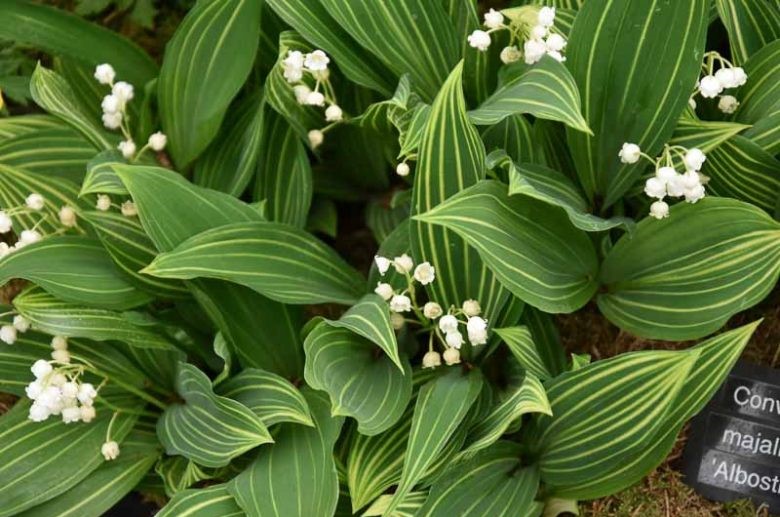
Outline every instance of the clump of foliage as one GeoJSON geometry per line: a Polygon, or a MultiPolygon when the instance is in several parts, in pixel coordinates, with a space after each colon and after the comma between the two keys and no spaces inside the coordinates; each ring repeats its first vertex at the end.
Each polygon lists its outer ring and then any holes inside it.
{"type": "MultiPolygon", "coordinates": [[[[0,389],[20,398],[0,420],[0,515],[50,515],[77,508],[78,515],[99,515],[133,489],[169,500],[159,515],[267,515],[313,517],[340,515],[549,515],[576,509],[576,501],[603,497],[637,483],[666,457],[682,427],[714,394],[760,322],[719,333],[731,316],[758,303],[775,287],[780,273],[780,131],[780,17],[767,0],[655,1],[561,0],[480,12],[471,0],[200,0],[189,11],[157,63],[131,41],[67,12],[20,0],[0,3],[0,39],[48,56],[29,76],[29,97],[41,112],[0,117],[0,282],[25,281],[0,318],[0,389]],[[552,314],[574,312],[591,302],[619,328],[641,337],[673,341],[705,339],[688,349],[634,352],[591,363],[588,356],[565,357],[552,314]],[[341,255],[345,207],[361,204],[377,250],[367,275],[341,255]],[[707,49],[707,29],[724,24],[730,49],[707,49]]],[[[4,70],[24,74],[28,69],[15,51],[4,54],[4,70]]],[[[147,11],[150,2],[117,2],[147,11]]]]}

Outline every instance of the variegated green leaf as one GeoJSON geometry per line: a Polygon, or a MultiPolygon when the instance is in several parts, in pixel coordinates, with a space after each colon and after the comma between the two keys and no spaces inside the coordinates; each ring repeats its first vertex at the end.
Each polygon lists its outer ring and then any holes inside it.
{"type": "Polygon", "coordinates": [[[769,154],[774,156],[780,154],[780,107],[779,105],[777,111],[760,119],[751,127],[743,133],[743,136],[751,140],[769,154]]]}
{"type": "Polygon", "coordinates": [[[89,194],[108,194],[126,196],[128,193],[126,188],[113,169],[114,165],[120,165],[126,163],[119,150],[107,150],[98,154],[86,164],[86,174],[83,179],[79,196],[85,196],[89,194]]]}
{"type": "Polygon", "coordinates": [[[475,124],[482,125],[494,124],[511,115],[527,113],[539,118],[563,122],[575,130],[591,134],[588,124],[580,112],[580,95],[573,78],[564,65],[551,57],[544,57],[539,63],[533,66],[522,64],[513,65],[506,74],[504,83],[476,109],[469,112],[469,117],[475,124]]]}
{"type": "Polygon", "coordinates": [[[479,251],[480,255],[504,286],[523,301],[548,312],[571,312],[585,304],[596,293],[598,265],[592,243],[585,233],[573,227],[562,210],[529,198],[508,195],[506,186],[491,180],[485,180],[467,189],[427,212],[415,217],[429,223],[442,225],[454,231],[479,251]]]}
{"type": "Polygon", "coordinates": [[[637,143],[648,155],[655,156],[672,134],[679,116],[687,105],[690,92],[699,74],[707,24],[707,0],[659,3],[655,0],[639,0],[628,2],[609,0],[587,0],[578,13],[567,45],[567,65],[582,95],[582,112],[594,134],[590,135],[571,129],[567,130],[568,140],[579,178],[589,200],[602,199],[605,206],[613,205],[636,181],[642,171],[640,167],[621,163],[617,155],[624,141],[637,143]],[[653,75],[665,78],[660,84],[647,78],[645,67],[652,62],[653,75]]]}
{"type": "MultiPolygon", "coordinates": [[[[404,500],[397,506],[390,517],[415,517],[420,509],[423,505],[428,496],[428,491],[419,491],[417,492],[412,492],[406,496],[404,500]]],[[[392,499],[392,494],[379,496],[362,515],[362,517],[378,517],[386,515],[386,511],[392,499]]]]}
{"type": "Polygon", "coordinates": [[[52,295],[64,301],[115,310],[129,309],[149,302],[151,297],[135,288],[124,279],[116,269],[108,254],[98,241],[91,238],[80,236],[54,236],[24,247],[0,260],[0,284],[4,284],[14,278],[23,278],[37,284],[52,295]]]}
{"type": "Polygon", "coordinates": [[[216,391],[219,395],[236,400],[254,412],[267,427],[279,423],[286,422],[297,423],[303,425],[314,426],[308,405],[298,389],[285,379],[275,374],[254,368],[247,368],[217,386],[216,391]]]}
{"type": "Polygon", "coordinates": [[[210,479],[213,477],[210,472],[215,472],[220,469],[204,469],[191,460],[182,456],[164,456],[157,464],[155,468],[156,472],[163,481],[166,495],[172,498],[178,493],[201,481],[210,479]]]}
{"type": "Polygon", "coordinates": [[[275,443],[260,454],[249,467],[230,482],[227,488],[249,517],[304,517],[333,515],[338,499],[338,480],[333,450],[344,420],[330,415],[328,399],[324,394],[305,388],[303,392],[311,411],[315,427],[309,427],[296,424],[285,424],[275,436],[275,443]]]}
{"type": "Polygon", "coordinates": [[[66,125],[57,118],[50,115],[34,114],[29,114],[0,118],[0,137],[4,140],[12,139],[27,134],[42,131],[63,129],[66,125]]]}
{"type": "Polygon", "coordinates": [[[679,120],[672,136],[669,142],[670,145],[679,145],[686,148],[698,148],[707,153],[715,149],[723,143],[739,133],[749,129],[749,125],[723,121],[705,121],[694,118],[681,117],[679,120]]]}
{"type": "Polygon", "coordinates": [[[260,24],[261,2],[249,0],[222,0],[197,3],[180,24],[166,48],[157,88],[161,122],[168,139],[168,149],[179,168],[183,169],[202,153],[216,135],[230,103],[250,73],[256,54],[260,24]]]}
{"type": "Polygon", "coordinates": [[[186,363],[180,363],[177,379],[177,391],[184,400],[183,404],[172,404],[164,411],[157,424],[157,435],[168,455],[181,455],[207,467],[220,467],[228,464],[230,460],[259,445],[273,441],[266,427],[257,415],[241,403],[231,399],[213,394],[209,378],[194,366],[186,363]]]}
{"type": "Polygon", "coordinates": [[[737,121],[747,124],[755,124],[765,117],[771,116],[780,110],[780,41],[774,41],[755,53],[744,65],[744,69],[749,78],[746,84],[737,91],[736,95],[740,102],[734,117],[737,121]]]}
{"type": "Polygon", "coordinates": [[[545,365],[545,369],[550,373],[549,377],[536,375],[544,381],[566,371],[566,355],[560,337],[555,319],[552,315],[531,307],[526,307],[523,312],[521,322],[528,327],[539,357],[545,365]]]}
{"type": "Polygon", "coordinates": [[[534,138],[532,126],[523,115],[513,115],[505,118],[501,121],[488,127],[482,132],[481,136],[488,154],[488,163],[492,152],[499,150],[503,151],[516,163],[537,163],[541,158],[541,153],[537,143],[534,138]]]}
{"type": "Polygon", "coordinates": [[[185,241],[172,251],[160,254],[143,272],[157,277],[188,279],[203,277],[221,279],[245,285],[272,299],[283,303],[306,304],[331,302],[348,304],[354,302],[363,291],[363,281],[358,273],[330,248],[303,230],[281,223],[257,222],[232,224],[206,231],[185,241]]]}
{"type": "Polygon", "coordinates": [[[513,356],[522,368],[543,380],[549,379],[555,376],[549,369],[543,358],[539,355],[539,348],[535,344],[530,330],[524,326],[519,327],[499,328],[493,329],[506,344],[513,356]]]}
{"type": "Polygon", "coordinates": [[[351,330],[349,324],[332,327],[330,322],[322,322],[308,334],[304,344],[306,362],[304,375],[308,384],[314,388],[326,391],[330,396],[333,415],[350,416],[357,420],[359,433],[375,436],[393,426],[403,414],[411,395],[412,387],[411,370],[408,360],[394,362],[385,354],[378,355],[378,350],[372,342],[351,330]]]}
{"type": "Polygon", "coordinates": [[[720,18],[726,28],[731,51],[731,58],[735,64],[742,65],[756,52],[768,44],[780,38],[780,8],[774,0],[716,0],[715,4],[720,18]]]}
{"type": "Polygon", "coordinates": [[[601,312],[614,324],[637,335],[654,339],[681,340],[702,337],[720,328],[734,313],[747,309],[765,297],[776,284],[780,270],[780,225],[756,207],[736,200],[708,197],[695,204],[682,203],[672,207],[670,218],[660,221],[648,217],[639,223],[634,238],[624,236],[610,251],[603,262],[600,279],[605,291],[596,298],[601,312]]]}
{"type": "Polygon", "coordinates": [[[69,127],[62,127],[28,132],[8,139],[3,139],[0,143],[0,163],[14,167],[59,177],[75,182],[80,182],[84,175],[86,164],[97,152],[93,145],[69,127]]]}
{"type": "Polygon", "coordinates": [[[229,492],[226,483],[205,488],[185,490],[175,495],[157,515],[157,517],[242,517],[246,515],[229,492]]]}

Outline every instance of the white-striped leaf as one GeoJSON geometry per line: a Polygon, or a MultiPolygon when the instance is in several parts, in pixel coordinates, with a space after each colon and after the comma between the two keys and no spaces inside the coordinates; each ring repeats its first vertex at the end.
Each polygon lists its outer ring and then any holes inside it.
{"type": "Polygon", "coordinates": [[[314,426],[308,405],[298,389],[285,379],[273,373],[253,368],[246,368],[236,375],[219,384],[215,390],[219,395],[236,400],[254,412],[267,427],[278,423],[287,422],[310,426],[314,426]]]}
{"type": "Polygon", "coordinates": [[[531,509],[539,487],[539,472],[537,466],[524,466],[521,462],[521,453],[519,445],[511,442],[498,442],[482,452],[476,457],[454,465],[446,471],[442,475],[433,485],[423,507],[415,515],[422,517],[448,517],[454,515],[461,517],[510,517],[531,515],[531,509]]]}
{"type": "Polygon", "coordinates": [[[214,394],[209,378],[194,366],[186,363],[180,363],[177,378],[177,392],[185,400],[183,404],[172,404],[164,411],[157,424],[157,435],[168,455],[181,455],[207,467],[219,467],[227,465],[230,460],[259,445],[273,441],[266,427],[258,416],[244,405],[234,400],[214,394]]]}
{"type": "Polygon", "coordinates": [[[370,52],[398,77],[408,73],[413,87],[427,100],[433,99],[452,68],[458,60],[460,45],[454,28],[440,2],[428,2],[421,0],[397,0],[393,2],[377,3],[370,0],[353,0],[347,3],[339,0],[319,0],[336,22],[350,34],[356,41],[370,52]]]}
{"type": "Polygon", "coordinates": [[[777,111],[758,120],[754,125],[744,132],[743,136],[751,140],[769,154],[774,156],[780,154],[780,106],[777,111]]]}
{"type": "Polygon", "coordinates": [[[226,484],[210,486],[206,488],[185,490],[175,495],[157,515],[157,517],[242,517],[246,515],[229,492],[226,484]]]}
{"type": "Polygon", "coordinates": [[[575,130],[590,134],[590,130],[580,111],[581,104],[579,92],[573,78],[564,65],[551,57],[545,56],[538,64],[531,66],[520,63],[504,70],[504,81],[494,93],[474,110],[469,112],[469,117],[475,124],[482,125],[494,124],[511,115],[527,113],[539,118],[562,122],[575,130]]]}
{"type": "MultiPolygon", "coordinates": [[[[417,513],[423,505],[428,496],[428,491],[418,491],[409,493],[402,502],[397,505],[390,517],[416,517],[417,513]]],[[[363,514],[362,512],[362,517],[378,517],[386,515],[386,511],[392,499],[392,494],[379,496],[363,514]]]]}
{"type": "Polygon", "coordinates": [[[33,327],[53,335],[88,338],[97,341],[121,341],[135,347],[171,350],[173,346],[167,338],[143,326],[138,325],[127,315],[119,312],[77,305],[59,300],[38,288],[29,288],[13,299],[13,304],[17,311],[30,321],[33,327]]]}
{"type": "Polygon", "coordinates": [[[328,400],[324,394],[305,388],[303,394],[311,410],[316,427],[310,427],[285,423],[275,436],[275,443],[257,457],[251,465],[228,484],[228,489],[249,517],[305,517],[334,515],[338,497],[338,479],[333,450],[344,420],[331,416],[328,400]]]}
{"type": "MultiPolygon", "coordinates": [[[[696,147],[707,153],[713,150],[737,134],[748,129],[749,125],[723,121],[705,121],[695,118],[681,117],[669,142],[670,145],[679,145],[689,149],[696,147]]],[[[675,167],[683,168],[683,164],[679,157],[675,157],[675,167]]]]}
{"type": "Polygon", "coordinates": [[[122,441],[120,456],[113,461],[104,463],[79,482],[60,495],[17,515],[24,517],[97,517],[103,515],[132,490],[133,490],[154,464],[159,454],[159,445],[153,433],[135,429],[122,441]]]}
{"type": "Polygon", "coordinates": [[[64,78],[53,71],[45,68],[39,63],[32,76],[30,87],[32,97],[39,106],[51,114],[56,116],[71,126],[88,140],[98,149],[113,149],[119,139],[115,136],[108,133],[98,126],[88,113],[83,110],[77,101],[72,90],[64,78]]]}
{"type": "Polygon", "coordinates": [[[765,210],[771,214],[775,214],[780,190],[780,161],[748,138],[740,135],[736,135],[708,154],[702,172],[711,179],[706,186],[709,192],[718,196],[734,198],[749,202],[765,210]]]}
{"type": "Polygon", "coordinates": [[[118,164],[120,165],[126,163],[119,150],[107,150],[98,154],[86,164],[86,172],[81,183],[80,198],[89,194],[114,194],[122,196],[126,196],[128,192],[126,188],[115,172],[113,166],[118,164]]]}
{"type": "Polygon", "coordinates": [[[578,370],[565,373],[547,383],[546,388],[552,411],[552,417],[543,416],[536,421],[537,427],[531,435],[531,447],[538,459],[542,480],[555,490],[586,481],[596,480],[620,467],[625,458],[639,453],[653,445],[653,439],[657,432],[665,429],[666,420],[688,375],[700,354],[696,349],[681,351],[649,351],[626,354],[592,364],[578,370]]]}
{"type": "Polygon", "coordinates": [[[624,457],[619,465],[598,477],[567,486],[564,490],[556,489],[558,496],[579,499],[592,499],[616,493],[638,482],[665,460],[675,444],[678,434],[687,420],[700,411],[721,385],[739,357],[760,321],[721,334],[698,345],[690,350],[699,352],[698,358],[691,370],[658,431],[649,441],[648,446],[624,457]]]}
{"type": "MultiPolygon", "coordinates": [[[[485,175],[484,148],[478,133],[466,118],[461,82],[463,66],[461,62],[452,72],[442,88],[430,110],[430,115],[422,133],[412,196],[412,214],[421,214],[427,212],[465,188],[478,182],[485,175]]],[[[411,249],[416,262],[428,261],[434,266],[438,280],[429,286],[430,296],[443,306],[460,306],[465,299],[477,299],[489,318],[498,313],[508,295],[485,265],[476,251],[468,246],[461,236],[452,231],[417,219],[410,224],[411,249]]]]}
{"type": "Polygon", "coordinates": [[[169,139],[168,149],[180,169],[184,169],[203,152],[216,135],[231,101],[247,78],[255,58],[260,25],[261,2],[249,0],[199,1],[181,23],[167,45],[157,87],[162,127],[169,139]]]}
{"type": "Polygon", "coordinates": [[[533,199],[508,195],[506,186],[495,181],[485,180],[467,189],[427,212],[415,217],[429,223],[442,225],[454,231],[480,252],[481,257],[505,287],[525,302],[548,312],[571,312],[583,306],[596,293],[598,264],[593,246],[587,234],[573,227],[564,211],[533,199]]]}
{"type": "Polygon", "coordinates": [[[566,371],[566,354],[561,342],[556,322],[553,316],[532,307],[525,307],[522,316],[522,323],[528,327],[539,357],[545,365],[546,371],[550,373],[549,377],[536,375],[544,381],[566,371]]]}
{"type": "Polygon", "coordinates": [[[303,230],[282,223],[256,222],[232,224],[206,231],[182,242],[176,249],[159,255],[143,272],[157,277],[188,279],[203,277],[220,279],[244,285],[272,299],[283,303],[302,304],[335,302],[348,304],[356,301],[364,288],[360,274],[350,266],[333,250],[303,230]]]}
{"type": "Polygon", "coordinates": [[[375,344],[345,326],[333,327],[330,322],[323,321],[309,333],[304,342],[306,361],[304,375],[307,383],[313,388],[326,391],[330,396],[333,415],[350,416],[357,420],[359,433],[375,436],[393,426],[403,414],[411,396],[412,386],[411,366],[405,358],[396,363],[378,349],[375,344]]]}
{"type": "Polygon", "coordinates": [[[30,132],[0,141],[0,163],[14,167],[59,177],[75,182],[80,182],[84,175],[86,165],[97,152],[94,146],[68,126],[60,128],[47,129],[30,132]]]}
{"type": "Polygon", "coordinates": [[[189,488],[197,482],[214,478],[212,474],[220,469],[206,469],[199,466],[193,461],[182,456],[165,456],[156,464],[155,471],[163,481],[166,496],[173,498],[178,493],[189,488]]]}
{"type": "Polygon", "coordinates": [[[521,385],[510,389],[490,411],[487,415],[475,422],[470,429],[467,441],[468,445],[464,449],[462,454],[471,455],[481,450],[480,455],[487,453],[483,449],[492,445],[511,427],[515,427],[523,415],[530,413],[537,413],[552,416],[552,411],[544,388],[538,379],[528,370],[521,385]]]}
{"type": "Polygon", "coordinates": [[[322,49],[334,58],[334,60],[347,77],[356,83],[378,91],[385,95],[391,95],[394,87],[393,74],[373,56],[354,40],[330,15],[320,0],[268,0],[268,3],[275,12],[281,18],[315,46],[322,49]]]}
{"type": "Polygon", "coordinates": [[[194,182],[201,186],[224,192],[239,197],[251,182],[258,159],[262,154],[260,150],[265,105],[261,92],[257,92],[235,102],[228,110],[237,115],[225,119],[217,135],[194,165],[194,182]]]}
{"type": "Polygon", "coordinates": [[[26,115],[20,115],[0,118],[0,136],[4,141],[21,136],[25,134],[43,131],[61,129],[67,126],[55,116],[39,114],[28,114],[26,115]]]}
{"type": "Polygon", "coordinates": [[[524,115],[513,115],[505,118],[501,121],[484,129],[481,134],[486,150],[489,154],[487,159],[489,168],[492,153],[499,150],[503,151],[516,163],[538,163],[542,158],[540,149],[533,134],[533,128],[524,115]]]}
{"type": "Polygon", "coordinates": [[[557,375],[550,371],[548,366],[540,355],[539,349],[536,345],[528,327],[522,326],[517,327],[499,328],[493,329],[506,344],[515,359],[522,368],[544,381],[557,375]]]}
{"type": "Polygon", "coordinates": [[[483,382],[481,373],[475,369],[465,373],[458,367],[448,368],[446,373],[427,383],[421,388],[416,402],[400,481],[386,512],[391,513],[413,489],[448,443],[463,421],[482,388],[483,382]]]}
{"type": "Polygon", "coordinates": [[[698,76],[707,25],[707,0],[660,3],[654,0],[639,0],[628,2],[609,0],[587,0],[579,11],[570,35],[567,51],[567,65],[583,97],[582,113],[595,135],[591,135],[571,129],[567,130],[568,141],[581,183],[589,200],[602,199],[605,206],[611,206],[633,185],[642,171],[641,167],[621,163],[617,155],[624,142],[636,142],[648,155],[655,156],[671,136],[679,116],[686,107],[690,91],[698,76]],[[665,78],[662,83],[647,80],[646,63],[652,63],[654,76],[665,78]]]}
{"type": "Polygon", "coordinates": [[[774,41],[755,53],[745,64],[744,69],[749,78],[746,84],[739,89],[735,95],[739,99],[740,103],[734,117],[737,121],[747,124],[755,124],[763,118],[774,114],[780,110],[780,41],[774,41]]]}
{"type": "Polygon", "coordinates": [[[115,267],[109,255],[97,240],[83,236],[54,236],[24,247],[0,260],[0,284],[4,284],[14,278],[23,278],[36,284],[52,295],[64,301],[115,310],[123,310],[145,304],[151,300],[150,296],[138,290],[126,281],[115,267]]]}
{"type": "Polygon", "coordinates": [[[679,340],[699,338],[717,330],[734,314],[750,307],[762,299],[773,289],[780,273],[780,225],[755,206],[735,200],[709,197],[695,204],[682,203],[672,207],[670,218],[660,221],[648,217],[641,221],[633,238],[623,237],[607,255],[602,265],[600,280],[605,290],[597,299],[601,312],[614,324],[639,336],[655,339],[679,340]]]}
{"type": "Polygon", "coordinates": [[[305,225],[312,199],[313,183],[311,168],[305,147],[289,123],[268,105],[264,105],[264,109],[261,130],[261,136],[258,143],[259,153],[256,170],[255,184],[253,196],[255,200],[266,200],[267,220],[293,225],[302,229],[305,225]]]}
{"type": "MultiPolygon", "coordinates": [[[[64,424],[58,417],[51,417],[44,422],[34,422],[28,419],[29,401],[20,401],[0,419],[0,479],[4,480],[0,490],[0,516],[4,517],[17,514],[62,494],[87,477],[105,461],[99,449],[106,439],[106,433],[113,413],[101,407],[95,420],[89,423],[64,424]]],[[[137,418],[133,415],[120,413],[111,429],[111,438],[121,444],[137,418]]]]}
{"type": "Polygon", "coordinates": [[[780,38],[780,6],[773,0],[716,0],[715,4],[720,18],[726,28],[731,51],[731,59],[736,65],[743,65],[754,53],[773,41],[780,38]]]}
{"type": "Polygon", "coordinates": [[[3,21],[0,31],[0,38],[21,44],[25,43],[34,48],[43,50],[54,54],[72,57],[93,66],[103,63],[112,63],[121,79],[140,86],[157,76],[157,67],[154,62],[139,46],[127,39],[95,23],[89,22],[83,18],[63,10],[22,0],[4,0],[0,6],[0,17],[3,21]]]}

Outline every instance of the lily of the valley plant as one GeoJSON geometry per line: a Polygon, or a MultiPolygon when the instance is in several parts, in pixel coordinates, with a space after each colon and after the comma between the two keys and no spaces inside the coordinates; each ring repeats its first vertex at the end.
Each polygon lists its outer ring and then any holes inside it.
{"type": "Polygon", "coordinates": [[[757,304],[775,288],[780,272],[780,131],[780,18],[768,0],[607,1],[508,2],[486,9],[472,0],[227,0],[195,2],[157,60],[126,38],[63,11],[23,0],[0,1],[0,35],[40,60],[29,77],[29,106],[9,100],[0,123],[0,282],[6,284],[0,324],[0,388],[14,405],[0,417],[0,515],[101,515],[132,490],[150,496],[162,506],[159,516],[541,516],[576,510],[577,501],[605,497],[638,482],[666,457],[684,424],[709,401],[761,322],[729,326],[730,317],[757,304]],[[565,353],[554,316],[588,307],[634,337],[697,344],[630,353],[597,361],[565,353]]]}

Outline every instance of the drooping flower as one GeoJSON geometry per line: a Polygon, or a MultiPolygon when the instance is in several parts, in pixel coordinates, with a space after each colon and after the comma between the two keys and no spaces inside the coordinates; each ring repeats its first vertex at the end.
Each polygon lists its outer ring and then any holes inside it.
{"type": "Polygon", "coordinates": [[[700,79],[699,86],[699,90],[702,97],[707,98],[713,98],[720,94],[723,90],[723,86],[719,80],[715,76],[711,75],[708,75],[700,79]]]}
{"type": "Polygon", "coordinates": [[[101,104],[101,107],[105,115],[106,114],[113,114],[120,113],[121,118],[121,114],[122,104],[119,98],[116,95],[110,94],[104,97],[101,104]]]}
{"type": "Polygon", "coordinates": [[[4,211],[0,211],[0,233],[7,233],[11,230],[13,226],[13,222],[10,216],[4,211]]]}
{"type": "Polygon", "coordinates": [[[102,117],[103,125],[108,129],[118,129],[121,125],[123,118],[122,112],[115,112],[113,113],[103,113],[102,117]]]}
{"type": "Polygon", "coordinates": [[[326,121],[331,122],[337,122],[343,120],[343,112],[341,108],[335,104],[331,104],[325,111],[325,117],[326,121]]]}
{"type": "Polygon", "coordinates": [[[441,365],[441,356],[436,350],[431,350],[424,355],[422,360],[422,364],[423,368],[433,368],[437,367],[441,365]]]}
{"type": "Polygon", "coordinates": [[[684,156],[683,161],[687,169],[690,170],[696,171],[700,170],[702,166],[706,159],[705,155],[700,149],[696,148],[688,149],[684,156]]]}
{"type": "Polygon", "coordinates": [[[428,262],[425,262],[418,264],[414,271],[413,278],[419,282],[423,285],[427,285],[434,281],[435,277],[435,268],[428,262]]]}
{"type": "Polygon", "coordinates": [[[560,34],[554,33],[549,35],[545,41],[545,44],[549,52],[550,51],[554,51],[559,52],[563,50],[566,46],[567,42],[560,34]]]}
{"type": "Polygon", "coordinates": [[[9,345],[14,344],[17,338],[17,329],[12,325],[2,325],[0,328],[0,340],[9,345]]]}
{"type": "Polygon", "coordinates": [[[538,14],[538,23],[545,27],[549,27],[554,25],[555,17],[555,7],[548,7],[546,6],[541,8],[538,14]]]}
{"type": "Polygon", "coordinates": [[[448,347],[454,348],[456,349],[460,349],[464,341],[463,336],[458,330],[446,333],[445,338],[448,347]]]}
{"type": "Polygon", "coordinates": [[[390,301],[390,309],[394,312],[400,313],[401,312],[407,312],[412,310],[411,301],[409,297],[405,295],[397,295],[393,295],[390,301]]]}
{"type": "Polygon", "coordinates": [[[122,107],[128,102],[134,98],[134,89],[132,85],[126,82],[120,81],[115,84],[112,88],[112,94],[117,98],[119,102],[122,107]]]}
{"type": "Polygon", "coordinates": [[[381,256],[375,256],[374,259],[378,272],[383,276],[388,270],[393,261],[385,257],[381,256]]]}
{"type": "Polygon", "coordinates": [[[77,220],[77,215],[75,211],[72,207],[68,206],[62,206],[58,213],[59,220],[62,225],[66,227],[75,227],[77,220]]]}
{"type": "Polygon", "coordinates": [[[664,181],[657,177],[652,177],[647,179],[645,186],[644,192],[650,197],[662,199],[667,195],[667,182],[664,181]]]}
{"type": "Polygon", "coordinates": [[[375,293],[383,298],[384,300],[388,300],[393,297],[394,293],[393,287],[390,284],[386,283],[379,282],[374,290],[375,293]]]}
{"type": "Polygon", "coordinates": [[[547,52],[547,48],[543,40],[530,39],[524,42],[524,59],[525,63],[530,65],[539,61],[547,52]]]}
{"type": "Polygon", "coordinates": [[[476,300],[470,299],[465,301],[464,301],[461,308],[466,316],[470,317],[479,315],[481,312],[481,306],[476,300]]]}
{"type": "Polygon", "coordinates": [[[106,211],[110,209],[112,204],[110,196],[104,194],[100,194],[97,196],[96,209],[102,211],[106,211]]]}
{"type": "Polygon", "coordinates": [[[167,137],[163,132],[158,131],[149,136],[148,143],[149,147],[153,150],[157,152],[161,151],[166,147],[167,143],[167,137]]]}
{"type": "Polygon", "coordinates": [[[309,86],[305,84],[298,84],[293,87],[293,91],[295,95],[297,102],[302,105],[306,103],[306,100],[311,90],[309,86]]]}
{"type": "Polygon", "coordinates": [[[618,154],[620,158],[622,163],[633,164],[638,162],[641,156],[641,148],[636,144],[627,142],[623,144],[621,149],[618,154]]]}
{"type": "Polygon", "coordinates": [[[29,330],[31,325],[29,320],[21,315],[16,315],[13,319],[13,327],[19,332],[24,333],[29,330]]]}
{"type": "Polygon", "coordinates": [[[478,316],[473,316],[468,319],[467,326],[468,338],[472,345],[481,345],[487,343],[487,321],[478,316]]]}
{"type": "Polygon", "coordinates": [[[101,454],[104,456],[105,460],[110,461],[115,459],[119,456],[120,452],[119,446],[117,442],[112,440],[104,443],[101,448],[101,454]]]}
{"type": "Polygon", "coordinates": [[[490,35],[486,32],[481,30],[474,30],[467,38],[469,45],[474,48],[481,51],[486,51],[489,47],[491,43],[490,35]]]}
{"type": "Polygon", "coordinates": [[[497,29],[502,26],[504,21],[504,17],[502,13],[491,8],[488,12],[484,14],[484,24],[487,28],[492,29],[497,29]]]}
{"type": "Polygon", "coordinates": [[[315,129],[308,131],[308,138],[310,145],[312,149],[316,149],[318,147],[323,143],[324,139],[324,134],[322,131],[315,129]]]}
{"type": "Polygon", "coordinates": [[[460,353],[458,349],[454,348],[447,348],[443,354],[443,359],[447,365],[453,365],[461,363],[460,357],[460,353]]]}
{"type": "Polygon", "coordinates": [[[51,341],[51,345],[52,349],[57,350],[65,350],[68,348],[68,344],[67,337],[63,336],[54,336],[51,341]]]}
{"type": "Polygon", "coordinates": [[[314,72],[319,71],[323,71],[327,69],[330,60],[326,53],[321,50],[314,50],[314,51],[305,55],[304,64],[305,67],[314,72]]]}
{"type": "Polygon", "coordinates": [[[501,61],[505,64],[510,64],[518,61],[522,56],[522,54],[516,45],[507,46],[502,49],[500,56],[501,61]]]}
{"type": "Polygon", "coordinates": [[[442,317],[439,321],[439,326],[440,330],[446,334],[453,332],[457,332],[458,328],[458,319],[453,315],[449,314],[442,317]]]}
{"type": "Polygon", "coordinates": [[[127,200],[123,202],[120,207],[121,212],[123,216],[128,217],[132,217],[137,216],[138,213],[136,204],[132,201],[127,200]]]}
{"type": "Polygon", "coordinates": [[[661,219],[665,218],[669,216],[669,206],[665,201],[659,200],[651,204],[650,211],[651,216],[657,219],[661,219]]]}
{"type": "Polygon", "coordinates": [[[305,100],[305,104],[313,106],[323,106],[325,102],[325,96],[320,92],[316,91],[312,91],[307,94],[305,100]]]}
{"type": "Polygon", "coordinates": [[[136,145],[133,140],[127,140],[119,142],[117,148],[121,153],[125,159],[131,159],[134,155],[136,151],[136,145]]]}
{"type": "Polygon", "coordinates": [[[730,95],[724,95],[720,97],[718,104],[718,109],[722,112],[726,114],[733,114],[737,109],[740,103],[734,96],[730,95]]]}
{"type": "Polygon", "coordinates": [[[109,64],[105,63],[97,66],[94,73],[94,78],[101,84],[109,85],[113,83],[116,75],[114,68],[109,64]]]}
{"type": "Polygon", "coordinates": [[[412,258],[406,254],[402,254],[401,256],[398,256],[393,259],[393,264],[397,272],[401,274],[405,274],[411,272],[414,266],[414,263],[412,258]]]}
{"type": "Polygon", "coordinates": [[[404,177],[408,176],[410,172],[410,168],[408,164],[404,162],[402,162],[398,164],[396,168],[396,172],[399,176],[404,177]]]}
{"type": "Polygon", "coordinates": [[[38,242],[42,239],[42,235],[35,230],[25,230],[21,232],[19,239],[16,244],[17,249],[25,246],[31,244],[38,242]]]}
{"type": "Polygon", "coordinates": [[[32,193],[27,196],[25,202],[26,206],[31,209],[38,211],[44,208],[45,202],[45,198],[41,194],[37,193],[32,193]]]}
{"type": "Polygon", "coordinates": [[[435,319],[442,315],[443,311],[441,306],[435,302],[427,302],[423,308],[423,313],[425,317],[431,319],[435,319]]]}

